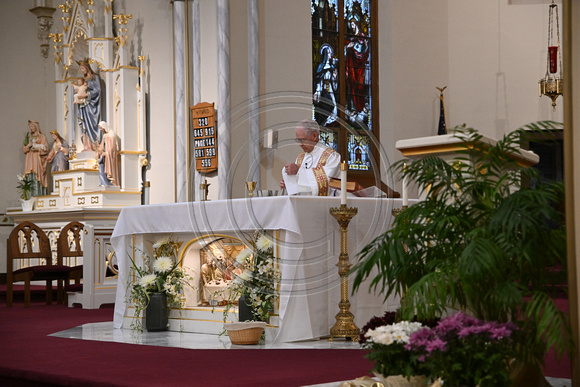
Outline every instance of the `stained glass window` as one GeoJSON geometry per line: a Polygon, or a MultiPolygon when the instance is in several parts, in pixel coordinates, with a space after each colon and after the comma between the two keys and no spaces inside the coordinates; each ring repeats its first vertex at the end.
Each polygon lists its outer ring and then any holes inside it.
{"type": "Polygon", "coordinates": [[[338,105],[340,104],[339,81],[338,32],[338,0],[312,0],[311,9],[313,36],[313,118],[320,125],[324,127],[334,126],[338,118],[338,105]]]}
{"type": "Polygon", "coordinates": [[[370,159],[369,157],[370,139],[368,135],[348,134],[348,159],[347,163],[349,169],[353,170],[357,170],[364,171],[370,170],[370,159]]]}
{"type": "Polygon", "coordinates": [[[345,113],[346,118],[355,129],[367,129],[372,130],[371,111],[372,102],[371,97],[371,48],[370,7],[369,0],[358,1],[354,0],[344,0],[345,40],[345,44],[346,90],[345,113]]]}
{"type": "Polygon", "coordinates": [[[329,147],[336,151],[338,151],[338,140],[336,132],[331,131],[321,130],[320,133],[320,141],[329,147]]]}
{"type": "Polygon", "coordinates": [[[372,48],[376,46],[376,40],[373,36],[374,31],[373,16],[377,8],[376,0],[311,0],[312,34],[312,67],[313,71],[312,102],[312,117],[326,132],[321,134],[321,141],[341,153],[342,159],[347,161],[349,169],[355,171],[370,171],[373,152],[371,137],[378,140],[378,130],[373,119],[376,115],[374,103],[376,92],[372,86],[376,84],[373,66],[377,67],[372,48]]]}

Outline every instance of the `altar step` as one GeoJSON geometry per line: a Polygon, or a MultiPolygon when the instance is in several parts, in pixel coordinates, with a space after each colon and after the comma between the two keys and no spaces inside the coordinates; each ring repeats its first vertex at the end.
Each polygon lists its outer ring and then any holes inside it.
{"type": "MultiPolygon", "coordinates": [[[[171,309],[169,319],[169,331],[218,335],[224,332],[223,307],[199,307],[179,309],[171,309]]],[[[277,333],[279,326],[279,315],[274,315],[270,317],[270,321],[266,329],[266,339],[273,341],[277,333]]],[[[135,319],[134,314],[135,308],[132,305],[127,307],[123,321],[123,328],[129,329],[132,323],[135,319]]],[[[227,323],[238,322],[238,308],[231,308],[228,314],[227,323]]],[[[146,321],[141,317],[143,327],[146,321]]]]}

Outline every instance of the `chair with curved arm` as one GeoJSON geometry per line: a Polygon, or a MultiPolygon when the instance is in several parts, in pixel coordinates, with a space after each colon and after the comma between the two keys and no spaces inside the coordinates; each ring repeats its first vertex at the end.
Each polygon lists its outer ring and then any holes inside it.
{"type": "Polygon", "coordinates": [[[84,226],[83,224],[77,221],[72,221],[63,227],[60,232],[57,242],[57,254],[59,262],[68,263],[67,260],[74,263],[69,265],[69,275],[66,279],[64,291],[67,292],[82,292],[83,288],[81,281],[83,274],[83,264],[78,264],[77,259],[83,257],[82,237],[81,236],[84,226]],[[74,284],[71,284],[71,280],[74,280],[74,284]]]}
{"type": "Polygon", "coordinates": [[[10,234],[7,241],[7,306],[12,308],[13,302],[13,283],[25,281],[24,299],[25,307],[30,307],[30,289],[31,281],[46,281],[46,301],[47,305],[52,304],[52,282],[55,280],[59,281],[58,295],[57,299],[59,303],[63,303],[63,295],[62,282],[69,276],[70,268],[57,259],[57,263],[53,264],[52,254],[48,237],[40,227],[31,222],[26,221],[17,225],[10,234]],[[19,261],[18,269],[14,270],[14,262],[19,261]]]}

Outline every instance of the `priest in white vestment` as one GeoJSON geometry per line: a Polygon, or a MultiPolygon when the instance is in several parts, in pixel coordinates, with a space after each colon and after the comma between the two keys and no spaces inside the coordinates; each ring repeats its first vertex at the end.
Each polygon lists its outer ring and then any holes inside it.
{"type": "Polygon", "coordinates": [[[286,188],[289,195],[300,194],[318,196],[324,196],[333,195],[334,190],[330,189],[328,185],[330,178],[338,178],[340,174],[340,166],[341,158],[339,154],[335,151],[319,141],[319,127],[315,120],[303,120],[298,123],[296,130],[296,140],[303,151],[297,158],[295,162],[285,165],[282,171],[283,179],[280,183],[280,188],[286,188]]]}

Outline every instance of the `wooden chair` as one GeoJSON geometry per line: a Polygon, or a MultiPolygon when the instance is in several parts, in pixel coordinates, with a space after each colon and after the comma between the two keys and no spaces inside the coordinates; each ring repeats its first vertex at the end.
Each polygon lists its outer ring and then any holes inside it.
{"type": "MultiPolygon", "coordinates": [[[[57,242],[57,255],[59,262],[66,263],[66,258],[75,259],[83,256],[83,251],[81,234],[85,225],[77,221],[73,221],[64,226],[61,230],[57,242]]],[[[69,265],[70,267],[69,274],[66,280],[64,289],[65,297],[67,292],[82,292],[83,288],[81,281],[83,274],[83,264],[69,265]],[[70,284],[72,280],[74,280],[74,284],[70,284]]]]}
{"type": "MultiPolygon", "coordinates": [[[[52,261],[52,254],[48,237],[41,228],[30,222],[26,221],[17,225],[10,234],[7,241],[7,306],[11,307],[13,303],[13,283],[24,281],[25,283],[24,299],[26,308],[30,306],[30,287],[31,281],[46,281],[46,301],[47,305],[52,304],[52,281],[56,280],[61,283],[69,276],[70,268],[57,259],[57,263],[55,266],[52,261]],[[14,263],[18,259],[21,263],[20,268],[14,271],[14,263]],[[27,261],[34,264],[27,267],[21,267],[27,261]]],[[[57,300],[61,304],[63,301],[63,292],[62,285],[59,285],[57,300]]]]}

